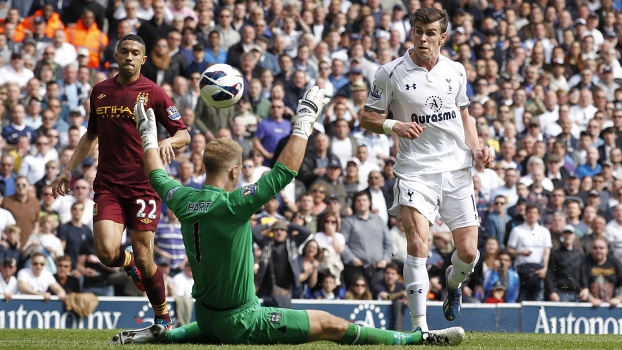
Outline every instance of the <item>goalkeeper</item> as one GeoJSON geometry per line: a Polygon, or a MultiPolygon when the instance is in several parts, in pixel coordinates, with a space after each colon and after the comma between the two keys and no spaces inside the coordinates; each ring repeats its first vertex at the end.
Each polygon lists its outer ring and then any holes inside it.
{"type": "Polygon", "coordinates": [[[174,343],[261,344],[295,344],[323,340],[346,344],[373,344],[402,345],[406,344],[457,345],[464,339],[464,331],[460,326],[437,331],[405,333],[359,326],[325,312],[314,310],[305,311],[267,307],[261,307],[255,292],[253,273],[254,265],[250,217],[294,179],[301,164],[313,124],[328,100],[321,89],[314,87],[305,93],[297,108],[297,116],[292,135],[273,169],[256,183],[236,189],[241,170],[242,150],[238,144],[228,139],[217,139],[206,146],[203,159],[207,175],[206,182],[201,190],[186,187],[168,177],[161,162],[158,150],[156,120],[152,110],[145,111],[142,104],[137,104],[134,111],[145,154],[145,167],[153,187],[179,219],[188,260],[195,280],[193,294],[196,301],[196,322],[170,331],[156,324],[144,329],[125,331],[115,336],[111,342],[119,344],[164,342],[174,343]]]}

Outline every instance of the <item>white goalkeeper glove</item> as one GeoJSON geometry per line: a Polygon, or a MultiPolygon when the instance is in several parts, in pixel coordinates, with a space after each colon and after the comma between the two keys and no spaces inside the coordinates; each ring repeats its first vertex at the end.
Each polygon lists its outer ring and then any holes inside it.
{"type": "Polygon", "coordinates": [[[306,91],[302,99],[298,101],[298,105],[296,111],[297,117],[298,117],[294,125],[292,134],[308,139],[313,129],[313,125],[317,119],[319,117],[324,106],[330,102],[330,99],[324,95],[324,90],[314,85],[311,89],[306,91]]]}
{"type": "Polygon", "coordinates": [[[136,126],[141,138],[143,146],[143,150],[145,151],[152,148],[158,148],[157,127],[155,115],[152,107],[145,111],[143,101],[141,98],[135,105],[134,112],[136,126]]]}

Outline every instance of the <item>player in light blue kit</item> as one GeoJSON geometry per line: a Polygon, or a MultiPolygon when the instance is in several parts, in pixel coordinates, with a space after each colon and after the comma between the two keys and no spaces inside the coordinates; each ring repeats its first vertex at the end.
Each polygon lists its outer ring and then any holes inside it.
{"type": "Polygon", "coordinates": [[[475,126],[467,110],[469,103],[466,93],[467,78],[464,67],[460,64],[440,55],[440,48],[447,38],[448,19],[445,11],[432,8],[416,10],[413,20],[413,34],[415,46],[407,51],[404,56],[380,67],[377,73],[362,116],[362,126],[372,132],[398,135],[399,151],[394,169],[397,180],[394,190],[395,199],[389,213],[401,217],[407,237],[407,257],[404,267],[404,281],[407,287],[413,330],[420,328],[424,331],[428,329],[426,318],[426,302],[429,281],[426,267],[428,232],[438,212],[452,231],[456,251],[451,257],[452,265],[446,270],[447,296],[443,306],[446,319],[453,320],[458,317],[461,303],[461,284],[471,273],[479,257],[477,246],[479,220],[475,204],[471,171],[474,156],[490,168],[493,159],[491,151],[479,143],[475,126]],[[390,106],[395,120],[385,118],[390,106]]]}

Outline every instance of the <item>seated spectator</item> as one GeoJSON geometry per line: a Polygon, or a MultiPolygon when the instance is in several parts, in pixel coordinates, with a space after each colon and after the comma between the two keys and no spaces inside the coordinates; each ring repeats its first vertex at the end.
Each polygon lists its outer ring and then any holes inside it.
{"type": "Polygon", "coordinates": [[[502,284],[498,282],[493,286],[492,291],[490,297],[488,297],[485,301],[485,303],[503,303],[505,302],[506,294],[506,287],[502,284]]]}
{"type": "Polygon", "coordinates": [[[323,218],[321,223],[319,232],[314,234],[314,239],[317,243],[320,249],[324,249],[330,247],[334,248],[336,253],[340,255],[345,249],[345,237],[339,231],[341,227],[341,223],[337,215],[333,213],[327,213],[323,218]]]}
{"type": "MultiPolygon", "coordinates": [[[[109,276],[117,270],[114,268],[110,268],[101,263],[95,252],[93,236],[89,236],[82,244],[79,251],[76,270],[83,277],[82,292],[89,292],[99,296],[114,296],[114,288],[108,281],[109,276]]],[[[125,280],[130,281],[126,277],[125,280]]]]}
{"type": "Polygon", "coordinates": [[[369,288],[366,279],[362,276],[358,276],[360,277],[355,278],[343,297],[344,300],[372,300],[372,294],[369,288]]]}
{"type": "Polygon", "coordinates": [[[5,197],[1,204],[3,208],[9,210],[16,220],[16,225],[20,227],[22,231],[20,237],[20,243],[22,247],[24,247],[31,234],[37,232],[37,227],[39,218],[40,206],[39,202],[35,197],[30,195],[28,189],[30,185],[25,177],[17,177],[15,184],[16,192],[14,195],[5,197]]]}
{"type": "Polygon", "coordinates": [[[21,230],[19,226],[15,225],[9,225],[4,231],[4,239],[0,240],[0,259],[8,258],[12,258],[19,262],[21,259],[21,247],[20,238],[21,230]]]}
{"type": "Polygon", "coordinates": [[[163,215],[156,229],[154,240],[154,253],[158,256],[168,259],[171,276],[173,276],[181,272],[181,265],[186,259],[185,249],[181,232],[181,225],[178,219],[172,211],[167,206],[166,211],[166,216],[163,215]]]}
{"type": "Polygon", "coordinates": [[[515,303],[518,297],[520,284],[519,277],[516,271],[512,270],[512,259],[510,255],[507,251],[503,251],[498,254],[499,265],[488,270],[484,275],[483,290],[484,288],[484,297],[486,301],[492,296],[493,286],[500,284],[506,288],[506,294],[505,292],[504,302],[509,303],[515,303]]]}
{"type": "Polygon", "coordinates": [[[491,269],[495,269],[499,267],[498,255],[501,249],[497,240],[493,237],[488,237],[485,242],[483,252],[474,268],[473,272],[469,278],[468,283],[462,285],[468,286],[468,290],[463,290],[463,294],[477,299],[481,301],[485,301],[485,293],[483,289],[484,275],[491,269]]]}
{"type": "Polygon", "coordinates": [[[320,264],[320,260],[322,259],[322,254],[317,242],[313,239],[310,239],[305,245],[302,251],[302,255],[300,257],[300,261],[302,270],[299,276],[299,279],[302,286],[302,290],[300,294],[306,298],[311,298],[312,294],[311,291],[318,283],[318,268],[320,264]]]}
{"type": "Polygon", "coordinates": [[[80,281],[75,277],[71,275],[72,263],[71,259],[68,255],[63,255],[58,258],[56,262],[57,272],[54,276],[56,280],[67,294],[72,293],[80,293],[80,281]]]}
{"type": "Polygon", "coordinates": [[[339,293],[335,294],[335,291],[338,291],[336,282],[335,281],[335,277],[329,274],[324,276],[321,285],[321,289],[313,294],[313,299],[317,299],[334,300],[340,299],[339,293]]]}
{"type": "Polygon", "coordinates": [[[17,263],[15,259],[10,257],[4,257],[0,262],[0,295],[4,296],[5,302],[10,302],[13,295],[19,294],[18,284],[17,280],[14,275],[17,270],[17,263]]]}
{"type": "Polygon", "coordinates": [[[61,240],[55,235],[56,229],[58,224],[54,216],[43,214],[39,220],[39,232],[31,235],[22,250],[25,257],[29,257],[36,252],[40,252],[44,254],[49,263],[46,269],[55,275],[56,269],[55,259],[63,255],[63,246],[61,240]],[[52,264],[55,266],[48,266],[52,264]]]}
{"type": "Polygon", "coordinates": [[[591,254],[586,257],[586,272],[589,291],[588,301],[595,307],[599,307],[602,302],[607,302],[612,307],[619,305],[622,298],[622,266],[619,260],[610,255],[606,241],[603,239],[597,239],[593,241],[591,254]]]}
{"type": "Polygon", "coordinates": [[[398,300],[406,296],[406,289],[404,283],[399,281],[399,274],[397,265],[390,263],[385,267],[382,280],[372,285],[372,291],[374,299],[383,300],[398,300]]]}
{"type": "Polygon", "coordinates": [[[174,296],[192,297],[192,290],[194,283],[192,272],[189,264],[185,263],[181,273],[178,274],[173,277],[173,284],[174,296]]]}
{"type": "Polygon", "coordinates": [[[50,290],[59,297],[60,300],[65,300],[66,294],[61,286],[50,272],[45,269],[46,261],[45,255],[41,253],[34,253],[30,259],[30,263],[31,267],[24,268],[19,271],[17,277],[20,294],[35,295],[42,295],[45,301],[49,301],[51,297],[51,293],[47,291],[50,290]]]}

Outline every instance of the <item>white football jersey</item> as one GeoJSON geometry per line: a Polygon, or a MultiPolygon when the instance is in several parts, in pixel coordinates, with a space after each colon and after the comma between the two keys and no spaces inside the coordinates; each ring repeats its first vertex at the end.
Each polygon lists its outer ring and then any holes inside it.
{"type": "Polygon", "coordinates": [[[466,94],[467,77],[463,65],[440,55],[438,62],[430,71],[415,64],[410,58],[410,48],[404,56],[380,67],[376,74],[374,82],[365,107],[385,114],[390,106],[395,120],[406,122],[415,122],[426,128],[419,137],[413,140],[399,137],[399,151],[394,171],[398,177],[404,178],[416,173],[438,173],[472,167],[473,155],[465,142],[465,134],[460,109],[469,105],[469,100],[466,94]]]}

